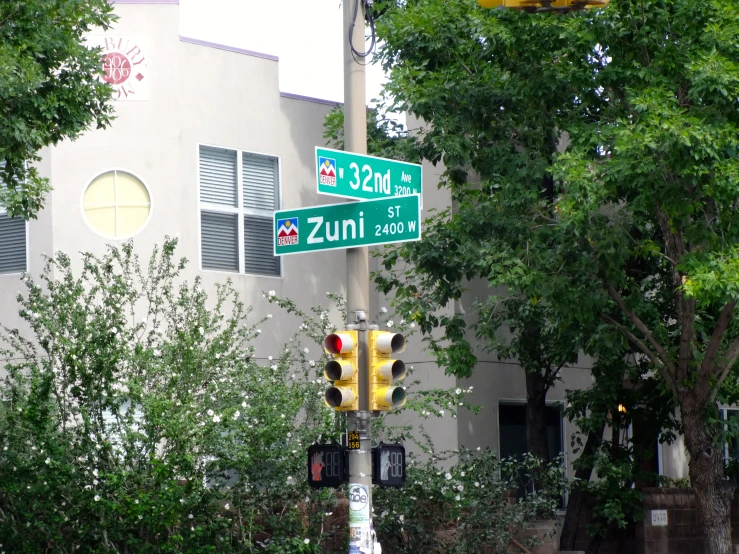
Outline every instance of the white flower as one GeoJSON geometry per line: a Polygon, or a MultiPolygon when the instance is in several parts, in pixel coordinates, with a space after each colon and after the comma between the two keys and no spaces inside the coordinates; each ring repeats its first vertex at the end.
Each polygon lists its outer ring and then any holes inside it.
{"type": "Polygon", "coordinates": [[[475,487],[480,487],[480,483],[476,481],[475,484],[474,482],[475,487]]]}
{"type": "Polygon", "coordinates": [[[391,320],[387,322],[387,327],[389,328],[393,327],[394,324],[392,320],[391,320]]]}
{"type": "Polygon", "coordinates": [[[45,461],[46,464],[49,465],[51,461],[51,460],[48,456],[45,461]]]}
{"type": "Polygon", "coordinates": [[[233,419],[235,420],[239,418],[241,414],[240,413],[238,410],[233,414],[233,419]]]}
{"type": "Polygon", "coordinates": [[[198,328],[200,329],[198,329],[200,334],[203,335],[204,333],[204,329],[201,325],[201,327],[198,328]]]}
{"type": "Polygon", "coordinates": [[[455,498],[456,501],[459,501],[460,499],[460,495],[456,495],[455,498]]]}
{"type": "Polygon", "coordinates": [[[222,420],[221,419],[219,415],[214,415],[213,417],[213,421],[214,423],[218,423],[222,420]]]}
{"type": "Polygon", "coordinates": [[[481,449],[481,447],[479,446],[475,449],[478,451],[482,450],[481,449]]]}
{"type": "Polygon", "coordinates": [[[381,307],[380,310],[383,314],[386,314],[388,311],[386,307],[381,307]]]}
{"type": "Polygon", "coordinates": [[[290,432],[289,431],[286,435],[287,438],[291,438],[291,436],[292,436],[290,432]]]}
{"type": "Polygon", "coordinates": [[[261,334],[261,329],[258,329],[254,332],[258,335],[261,334]]]}
{"type": "Polygon", "coordinates": [[[462,391],[461,388],[457,388],[455,391],[456,394],[459,395],[463,392],[462,391]]]}
{"type": "Polygon", "coordinates": [[[440,410],[439,412],[440,416],[443,416],[445,412],[443,411],[445,410],[440,410]]]}
{"type": "Polygon", "coordinates": [[[95,468],[92,473],[93,475],[93,476],[97,477],[99,476],[99,472],[97,468],[95,468]]]}
{"type": "Polygon", "coordinates": [[[139,520],[143,519],[143,517],[144,516],[140,515],[138,517],[139,520]]]}
{"type": "Polygon", "coordinates": [[[310,539],[308,538],[307,538],[303,540],[304,544],[308,545],[310,543],[310,539]]]}
{"type": "Polygon", "coordinates": [[[229,503],[226,503],[224,507],[226,510],[230,510],[230,507],[229,503]]]}
{"type": "Polygon", "coordinates": [[[277,293],[273,290],[269,290],[271,291],[268,291],[268,296],[270,297],[274,297],[276,294],[277,293]]]}
{"type": "Polygon", "coordinates": [[[272,317],[272,314],[267,314],[267,319],[272,319],[273,315],[272,317]]]}
{"type": "Polygon", "coordinates": [[[446,473],[445,476],[446,480],[451,480],[452,478],[452,477],[451,473],[446,473]]]}
{"type": "Polygon", "coordinates": [[[247,407],[247,403],[245,402],[246,401],[242,402],[241,406],[243,407],[241,408],[245,408],[247,407]]]}
{"type": "Polygon", "coordinates": [[[315,367],[316,364],[314,360],[309,360],[309,366],[311,367],[315,367]]]}
{"type": "Polygon", "coordinates": [[[273,359],[274,358],[270,355],[269,357],[268,355],[268,361],[272,361],[273,359]]]}
{"type": "Polygon", "coordinates": [[[183,504],[185,503],[185,500],[184,499],[180,499],[180,503],[183,504]]]}
{"type": "Polygon", "coordinates": [[[193,517],[193,514],[190,513],[189,515],[188,513],[188,517],[189,519],[193,519],[194,515],[193,517]]]}
{"type": "Polygon", "coordinates": [[[139,504],[139,500],[137,498],[135,501],[135,504],[139,504]]]}
{"type": "Polygon", "coordinates": [[[463,491],[464,488],[462,484],[459,484],[457,487],[457,488],[460,492],[463,491]]]}
{"type": "Polygon", "coordinates": [[[207,412],[208,416],[212,416],[214,415],[214,411],[211,409],[207,410],[207,412]]]}
{"type": "Polygon", "coordinates": [[[95,495],[94,497],[94,501],[98,502],[101,498],[99,495],[95,495]]]}
{"type": "Polygon", "coordinates": [[[304,348],[304,353],[307,354],[309,353],[309,349],[307,348],[308,347],[304,348]]]}

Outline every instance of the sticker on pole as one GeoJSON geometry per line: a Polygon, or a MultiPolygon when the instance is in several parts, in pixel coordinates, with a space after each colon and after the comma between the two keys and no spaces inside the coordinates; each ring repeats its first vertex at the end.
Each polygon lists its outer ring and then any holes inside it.
{"type": "Polygon", "coordinates": [[[349,488],[349,524],[368,524],[370,520],[369,491],[365,485],[361,484],[351,484],[349,488]]]}

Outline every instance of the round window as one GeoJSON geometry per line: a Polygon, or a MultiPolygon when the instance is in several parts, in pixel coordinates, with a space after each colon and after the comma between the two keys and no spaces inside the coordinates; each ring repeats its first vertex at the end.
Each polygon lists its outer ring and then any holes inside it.
{"type": "Polygon", "coordinates": [[[151,199],[148,189],[140,179],[128,172],[119,170],[113,170],[102,174],[95,178],[88,186],[84,193],[83,200],[83,213],[88,224],[94,230],[107,238],[118,239],[125,239],[134,235],[142,229],[148,221],[151,211],[151,199]]]}

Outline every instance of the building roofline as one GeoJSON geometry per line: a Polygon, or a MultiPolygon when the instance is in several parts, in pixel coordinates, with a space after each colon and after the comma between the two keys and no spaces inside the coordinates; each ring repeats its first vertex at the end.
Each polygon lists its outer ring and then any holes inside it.
{"type": "Polygon", "coordinates": [[[222,44],[210,42],[189,37],[180,36],[179,39],[182,42],[188,43],[205,47],[213,48],[240,54],[266,59],[277,62],[279,61],[279,57],[272,55],[238,48],[222,44]]]}
{"type": "Polygon", "coordinates": [[[284,92],[280,92],[280,96],[286,98],[291,99],[312,102],[332,106],[340,106],[344,104],[338,101],[334,101],[307,96],[292,93],[284,92]]]}

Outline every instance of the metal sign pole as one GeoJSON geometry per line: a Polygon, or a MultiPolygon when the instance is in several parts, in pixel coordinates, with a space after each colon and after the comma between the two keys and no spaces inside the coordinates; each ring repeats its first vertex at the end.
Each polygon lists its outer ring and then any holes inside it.
{"type": "MultiPolygon", "coordinates": [[[[372,489],[371,444],[369,400],[369,382],[367,328],[369,301],[369,271],[368,248],[347,249],[347,300],[348,324],[359,324],[359,365],[358,370],[359,412],[349,412],[348,431],[359,431],[360,449],[349,449],[349,554],[372,554],[374,550],[374,539],[372,531],[372,489]]],[[[364,66],[356,60],[352,50],[352,44],[361,51],[365,49],[364,0],[343,0],[344,96],[344,129],[345,151],[366,155],[367,144],[365,76],[364,66]]]]}

